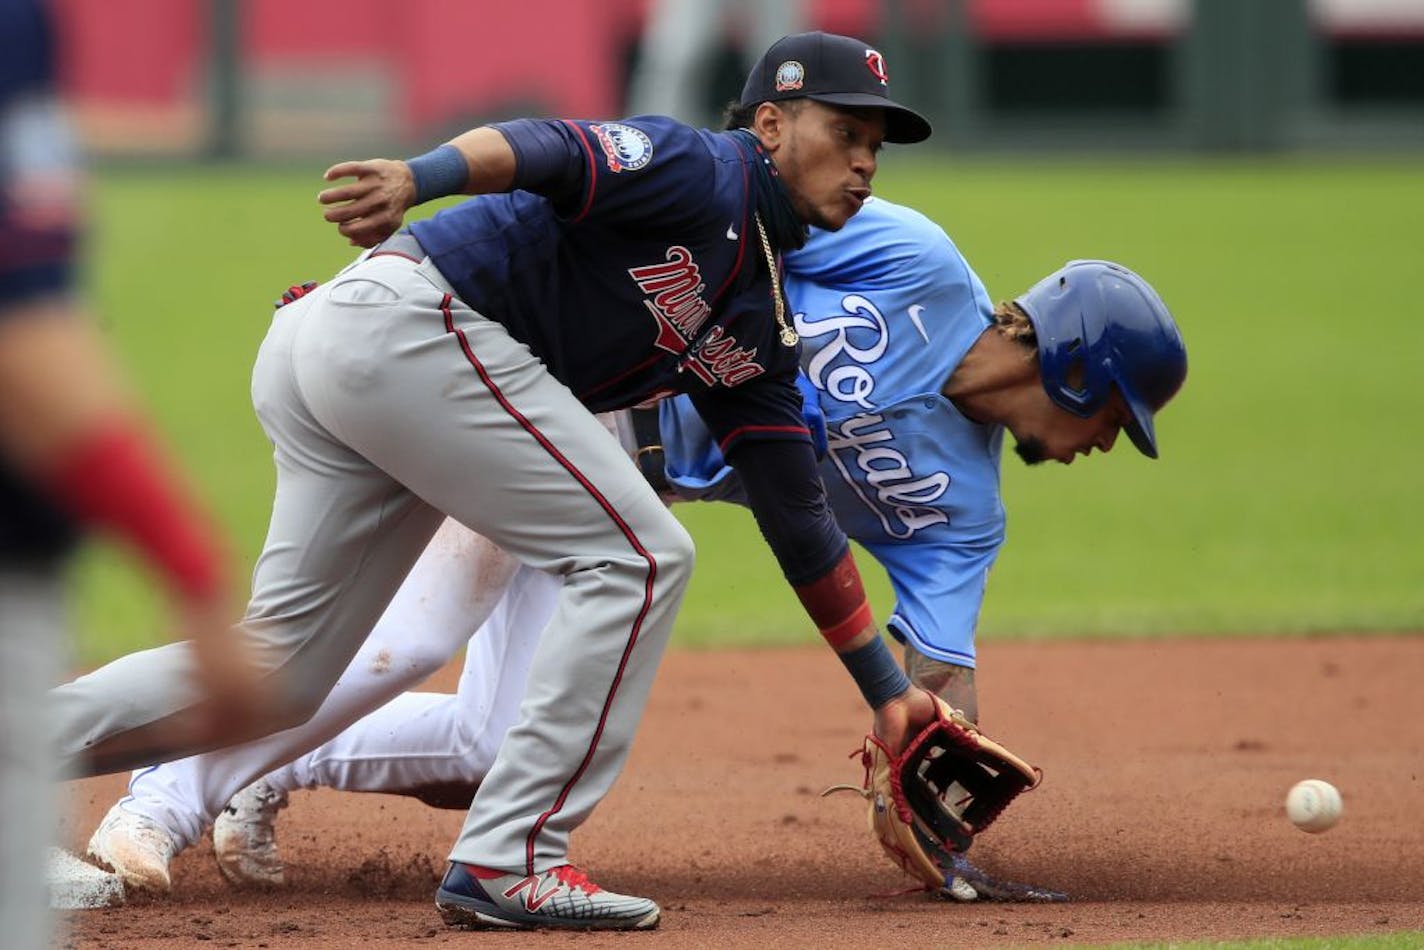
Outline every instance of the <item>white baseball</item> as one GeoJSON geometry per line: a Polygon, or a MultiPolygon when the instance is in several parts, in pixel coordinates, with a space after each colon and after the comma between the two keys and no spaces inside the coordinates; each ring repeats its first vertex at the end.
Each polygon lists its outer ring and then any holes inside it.
{"type": "Polygon", "coordinates": [[[1296,783],[1290,790],[1286,798],[1285,806],[1288,817],[1297,828],[1310,833],[1321,833],[1333,827],[1341,816],[1343,806],[1340,792],[1330,783],[1317,779],[1308,779],[1296,783]]]}

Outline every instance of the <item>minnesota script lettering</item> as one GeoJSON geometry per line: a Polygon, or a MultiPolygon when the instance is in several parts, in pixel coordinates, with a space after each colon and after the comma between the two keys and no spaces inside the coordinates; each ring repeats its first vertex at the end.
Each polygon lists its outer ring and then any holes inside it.
{"type": "MultiPolygon", "coordinates": [[[[711,307],[703,297],[706,287],[699,267],[686,247],[678,245],[667,249],[664,262],[629,269],[628,273],[647,296],[643,302],[655,321],[656,331],[654,346],[674,355],[683,355],[711,315],[711,307]]],[[[762,374],[765,369],[756,362],[756,349],[739,346],[737,339],[720,326],[713,326],[684,361],[682,367],[709,385],[735,386],[762,374]]]]}

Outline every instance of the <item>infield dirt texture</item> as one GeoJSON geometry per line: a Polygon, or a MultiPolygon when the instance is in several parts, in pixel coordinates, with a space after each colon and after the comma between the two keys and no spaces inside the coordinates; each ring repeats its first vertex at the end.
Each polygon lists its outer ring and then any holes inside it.
{"type": "MultiPolygon", "coordinates": [[[[1423,737],[1417,677],[1424,664],[1424,639],[1415,636],[1279,640],[997,644],[982,649],[980,684],[986,730],[1046,770],[1045,783],[1010,809],[976,846],[977,860],[996,874],[1064,889],[1076,899],[1067,905],[957,905],[912,895],[876,896],[908,886],[863,830],[863,804],[853,796],[817,797],[825,785],[860,780],[859,761],[846,758],[868,719],[846,675],[824,647],[752,651],[675,651],[666,659],[626,774],[574,841],[573,856],[609,887],[652,896],[665,908],[661,930],[645,935],[474,934],[445,929],[433,908],[433,890],[461,817],[396,797],[318,792],[296,793],[278,828],[290,886],[271,894],[238,894],[221,882],[206,841],[177,859],[173,897],[73,916],[71,944],[86,948],[325,948],[430,946],[885,947],[1016,946],[1424,931],[1423,737]],[[1341,788],[1346,808],[1341,824],[1323,836],[1300,833],[1285,818],[1282,801],[1292,782],[1321,777],[1341,788]]],[[[67,837],[78,848],[123,787],[123,776],[76,783],[77,818],[67,837]]],[[[430,686],[453,689],[453,667],[430,686]]]]}

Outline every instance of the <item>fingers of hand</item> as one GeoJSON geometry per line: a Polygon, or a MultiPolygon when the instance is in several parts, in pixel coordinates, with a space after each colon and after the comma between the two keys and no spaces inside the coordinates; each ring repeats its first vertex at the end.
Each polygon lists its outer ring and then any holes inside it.
{"type": "Polygon", "coordinates": [[[332,181],[345,177],[359,177],[369,171],[369,166],[366,162],[352,161],[338,163],[328,168],[323,175],[324,180],[332,181]]]}
{"type": "Polygon", "coordinates": [[[353,246],[367,248],[373,247],[394,232],[395,228],[387,225],[382,222],[366,218],[362,218],[339,225],[338,230],[348,241],[353,246]]]}
{"type": "Polygon", "coordinates": [[[368,208],[364,202],[361,206],[346,206],[340,209],[330,209],[324,215],[325,219],[337,225],[337,229],[354,247],[371,247],[388,237],[399,227],[402,217],[379,204],[373,204],[368,208]]]}
{"type": "Polygon", "coordinates": [[[402,217],[392,206],[387,192],[367,184],[358,183],[322,192],[321,200],[329,205],[323,212],[323,219],[338,226],[338,231],[354,246],[370,247],[387,237],[398,227],[402,217]]]}
{"type": "Polygon", "coordinates": [[[345,188],[325,191],[318,196],[321,203],[328,206],[322,214],[328,222],[336,223],[367,215],[385,206],[387,202],[383,193],[366,186],[349,186],[345,188]]]}

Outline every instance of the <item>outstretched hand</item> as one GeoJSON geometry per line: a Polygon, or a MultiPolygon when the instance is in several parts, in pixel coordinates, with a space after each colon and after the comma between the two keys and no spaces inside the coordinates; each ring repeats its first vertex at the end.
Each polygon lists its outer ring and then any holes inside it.
{"type": "Polygon", "coordinates": [[[874,733],[888,748],[894,754],[898,755],[918,732],[938,717],[938,704],[934,696],[923,688],[913,687],[881,706],[874,711],[874,733]]]}
{"type": "Polygon", "coordinates": [[[401,226],[405,212],[417,202],[414,178],[406,161],[374,159],[340,163],[329,168],[323,176],[326,181],[334,182],[344,178],[355,178],[352,182],[325,189],[318,196],[319,202],[327,207],[323,215],[326,221],[336,224],[339,232],[354,246],[370,248],[391,236],[401,226]]]}

